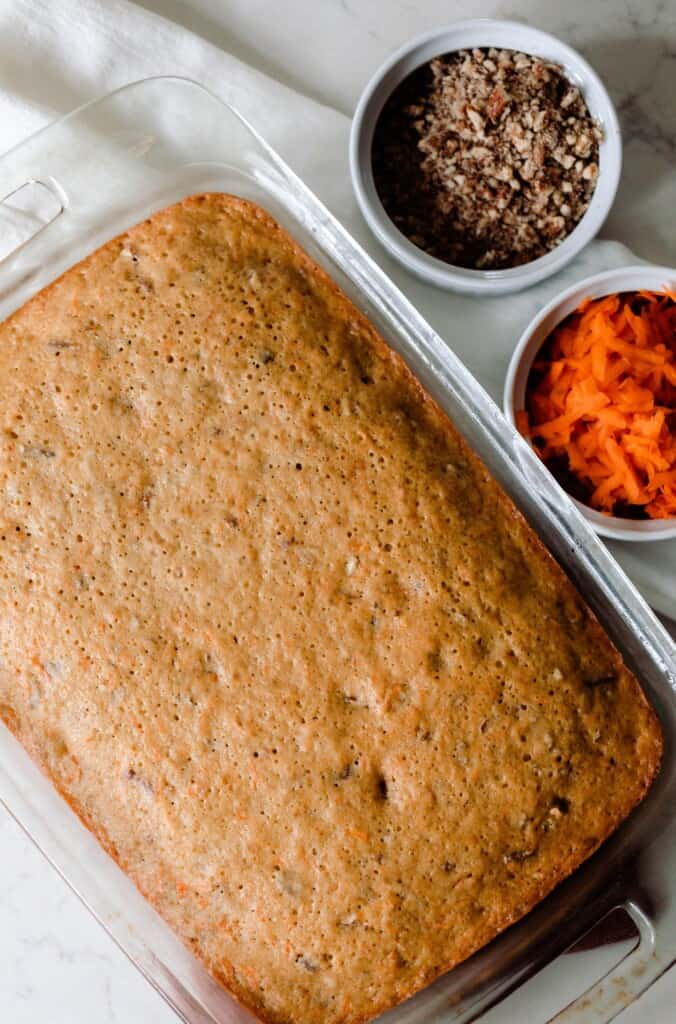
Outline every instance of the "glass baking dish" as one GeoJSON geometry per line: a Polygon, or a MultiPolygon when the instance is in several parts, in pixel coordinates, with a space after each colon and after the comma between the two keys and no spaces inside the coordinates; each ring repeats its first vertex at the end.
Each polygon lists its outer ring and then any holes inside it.
{"type": "MultiPolygon", "coordinates": [[[[661,718],[666,740],[663,769],[648,798],[598,853],[525,918],[460,967],[381,1019],[389,1024],[458,1024],[479,1019],[606,1023],[642,994],[676,959],[676,652],[671,639],[561,490],[468,371],[376,265],[262,139],[235,112],[197,84],[178,78],[157,78],[133,84],[84,107],[37,134],[0,159],[0,209],[8,209],[28,182],[44,204],[31,222],[33,234],[0,262],[0,318],[5,317],[77,260],[152,211],[194,192],[213,190],[235,193],[261,203],[291,232],[366,314],[439,402],[511,496],[583,593],[640,679],[661,718]],[[508,997],[504,1008],[489,1009],[508,997]]],[[[145,976],[187,1024],[236,1024],[250,1019],[183,946],[59,796],[4,726],[0,726],[0,799],[145,976]]]]}

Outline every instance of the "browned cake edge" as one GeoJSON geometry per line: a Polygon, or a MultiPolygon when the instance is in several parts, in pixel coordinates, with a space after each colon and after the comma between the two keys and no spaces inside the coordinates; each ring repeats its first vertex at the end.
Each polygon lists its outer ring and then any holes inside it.
{"type": "MultiPolygon", "coordinates": [[[[586,606],[596,641],[610,651],[617,667],[631,682],[635,701],[647,711],[652,736],[651,759],[646,758],[642,777],[636,779],[636,789],[626,794],[625,805],[615,818],[608,820],[598,836],[582,850],[574,850],[554,866],[548,876],[527,892],[518,907],[473,933],[449,960],[421,974],[406,994],[373,1006],[368,1016],[343,1015],[343,1024],[364,1024],[406,1000],[482,948],[531,910],[599,848],[643,799],[658,774],[662,759],[663,739],[659,720],[636,677],[629,669],[592,611],[586,606]]],[[[393,373],[412,387],[419,401],[432,411],[437,428],[446,432],[461,446],[467,459],[483,464],[448,417],[424,388],[405,362],[382,338],[364,314],[359,311],[331,278],[272,216],[256,203],[225,193],[216,192],[188,196],[175,205],[187,207],[211,201],[219,208],[234,208],[260,222],[279,242],[292,261],[300,265],[332,293],[334,300],[368,337],[380,356],[388,362],[393,373]]],[[[0,717],[60,795],[115,862],[131,879],[148,902],[155,908],[154,894],[139,884],[104,828],[68,793],[43,761],[38,750],[20,734],[19,724],[12,709],[0,703],[0,717]]],[[[579,593],[513,502],[492,477],[494,497],[530,549],[533,559],[557,586],[580,598],[579,593]]],[[[238,1002],[264,1024],[302,1024],[287,1017],[270,1014],[251,989],[240,984],[233,966],[229,970],[206,964],[210,972],[238,1002]]],[[[90,253],[31,298],[3,322],[8,323],[33,304],[48,304],[51,293],[61,281],[75,274],[92,257],[90,253]]],[[[133,225],[95,251],[104,251],[134,232],[133,225]]],[[[178,935],[192,954],[197,955],[185,936],[178,935]]]]}

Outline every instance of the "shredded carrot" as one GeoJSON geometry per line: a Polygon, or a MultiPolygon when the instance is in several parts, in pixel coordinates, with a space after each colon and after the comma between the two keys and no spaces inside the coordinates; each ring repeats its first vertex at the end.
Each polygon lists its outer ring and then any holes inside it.
{"type": "Polygon", "coordinates": [[[523,436],[528,437],[530,434],[530,430],[528,413],[524,410],[521,410],[516,413],[516,428],[523,436]]]}
{"type": "Polygon", "coordinates": [[[527,395],[527,409],[517,414],[518,430],[530,436],[545,463],[564,464],[584,488],[590,505],[610,515],[633,507],[651,518],[676,517],[676,292],[665,288],[663,292],[640,292],[616,294],[595,300],[587,299],[551,334],[533,365],[527,395]]]}

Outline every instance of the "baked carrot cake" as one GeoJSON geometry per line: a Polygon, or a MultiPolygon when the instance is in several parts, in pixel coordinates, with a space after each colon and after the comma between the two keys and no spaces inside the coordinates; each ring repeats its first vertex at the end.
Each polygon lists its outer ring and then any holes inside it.
{"type": "Polygon", "coordinates": [[[354,1024],[370,1019],[428,984],[517,920],[596,849],[643,797],[661,762],[661,728],[640,687],[579,595],[489,473],[403,363],[328,277],[263,209],[232,195],[196,195],[155,214],[73,267],[0,326],[1,481],[0,714],[58,789],[173,929],[239,1001],[269,1024],[354,1024]]]}

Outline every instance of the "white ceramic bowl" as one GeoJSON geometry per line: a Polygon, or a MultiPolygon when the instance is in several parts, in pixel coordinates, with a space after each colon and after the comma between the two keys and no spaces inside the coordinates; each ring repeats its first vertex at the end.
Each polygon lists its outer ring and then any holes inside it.
{"type": "Polygon", "coordinates": [[[549,34],[516,22],[473,18],[428,33],[403,46],[376,71],[362,94],[353,119],[350,143],[350,167],[354,191],[363,214],[372,231],[389,253],[408,269],[424,280],[445,289],[470,293],[499,294],[522,289],[554,273],[570,261],[598,232],[614,200],[620,176],[622,157],[620,130],[614,106],[603,84],[593,69],[576,51],[549,34]],[[409,241],[392,222],[379,199],[373,179],[371,154],[374,131],[383,106],[393,91],[412,71],[436,56],[472,47],[494,47],[521,51],[561,65],[568,79],[578,86],[592,115],[602,126],[604,138],[599,147],[599,175],[590,205],[575,229],[551,252],[522,266],[504,270],[475,270],[454,266],[429,255],[409,241]]]}
{"type": "MultiPolygon", "coordinates": [[[[587,278],[558,295],[536,316],[523,333],[511,358],[505,384],[503,405],[505,414],[512,424],[516,426],[516,412],[525,409],[526,386],[531,367],[543,343],[558,324],[568,315],[575,310],[584,298],[598,298],[615,292],[640,290],[659,291],[665,286],[676,287],[676,269],[650,266],[636,266],[607,271],[587,278]]],[[[605,515],[572,498],[575,504],[598,534],[616,539],[636,541],[662,540],[676,537],[676,519],[660,520],[635,520],[605,515]]]]}

